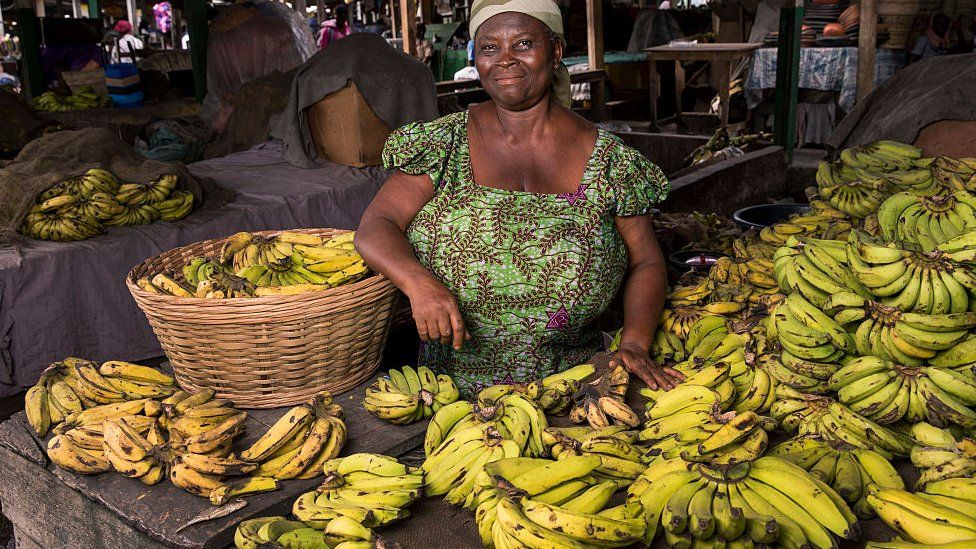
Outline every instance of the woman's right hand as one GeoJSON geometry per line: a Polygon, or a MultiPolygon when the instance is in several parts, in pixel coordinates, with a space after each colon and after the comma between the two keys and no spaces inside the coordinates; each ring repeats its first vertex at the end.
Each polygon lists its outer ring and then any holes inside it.
{"type": "Polygon", "coordinates": [[[426,342],[437,341],[443,344],[451,344],[456,349],[460,349],[464,341],[469,340],[470,336],[465,327],[456,299],[444,285],[433,276],[422,276],[412,282],[406,292],[410,302],[413,317],[415,321],[420,339],[426,342]]]}

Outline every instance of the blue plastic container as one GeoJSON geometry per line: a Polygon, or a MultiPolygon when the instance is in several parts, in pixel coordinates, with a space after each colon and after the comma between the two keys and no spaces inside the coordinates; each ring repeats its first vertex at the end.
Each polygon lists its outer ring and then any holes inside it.
{"type": "Polygon", "coordinates": [[[117,63],[107,65],[105,69],[105,74],[106,78],[118,78],[120,79],[132,76],[138,74],[138,69],[134,63],[117,63]]]}
{"type": "Polygon", "coordinates": [[[109,94],[116,107],[121,108],[137,108],[143,106],[144,94],[141,90],[133,93],[123,95],[115,94],[109,94]]]}

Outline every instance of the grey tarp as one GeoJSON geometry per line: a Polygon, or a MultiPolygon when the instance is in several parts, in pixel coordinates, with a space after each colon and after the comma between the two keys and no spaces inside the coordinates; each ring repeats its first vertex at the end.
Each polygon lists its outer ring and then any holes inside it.
{"type": "Polygon", "coordinates": [[[356,228],[363,211],[388,175],[382,168],[354,169],[321,161],[314,169],[300,169],[282,161],[280,144],[271,142],[231,156],[195,163],[187,167],[194,176],[213,179],[223,187],[237,191],[237,199],[217,210],[202,210],[177,223],[160,222],[146,226],[111,229],[108,234],[73,243],[29,241],[18,256],[11,250],[0,251],[0,398],[35,383],[42,369],[52,361],[73,355],[99,360],[116,359],[140,360],[163,354],[143,314],[138,310],[123,281],[128,270],[145,259],[175,247],[244,230],[286,229],[300,227],[356,228]]]}
{"type": "Polygon", "coordinates": [[[856,105],[854,109],[843,119],[826,143],[831,148],[837,150],[884,139],[913,143],[921,129],[932,123],[942,120],[954,120],[969,121],[976,120],[976,101],[973,96],[976,91],[976,54],[963,54],[934,57],[912,64],[897,73],[856,105]]]}
{"type": "Polygon", "coordinates": [[[392,130],[412,121],[432,120],[438,117],[437,99],[432,73],[427,66],[391,46],[380,36],[368,33],[354,33],[332,44],[316,54],[299,68],[293,81],[286,109],[272,121],[271,134],[285,142],[285,159],[296,166],[309,167],[318,155],[309,131],[305,110],[324,97],[344,87],[350,79],[354,81],[358,89],[377,116],[392,130]]]}

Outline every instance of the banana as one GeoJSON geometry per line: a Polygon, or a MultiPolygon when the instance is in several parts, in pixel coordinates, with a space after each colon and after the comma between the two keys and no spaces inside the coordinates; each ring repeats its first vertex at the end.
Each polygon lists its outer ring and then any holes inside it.
{"type": "Polygon", "coordinates": [[[56,435],[47,442],[47,456],[54,464],[62,468],[75,473],[88,475],[101,473],[110,470],[110,465],[104,456],[103,452],[86,450],[74,445],[64,435],[56,435]]]}
{"type": "Polygon", "coordinates": [[[291,409],[281,418],[263,435],[248,448],[241,453],[241,458],[250,461],[261,462],[287,442],[308,423],[312,422],[312,412],[308,406],[300,405],[291,409]]]}
{"type": "Polygon", "coordinates": [[[220,506],[225,504],[232,498],[241,495],[266,492],[278,489],[278,480],[266,477],[250,477],[245,479],[221,485],[210,492],[209,497],[211,505],[220,506]]]}
{"type": "Polygon", "coordinates": [[[973,519],[946,507],[934,503],[900,490],[881,489],[867,495],[867,503],[875,510],[879,517],[898,532],[919,543],[936,544],[976,540],[976,530],[967,528],[963,525],[972,523],[973,519]],[[956,519],[962,519],[962,524],[956,524],[956,519]],[[954,520],[946,520],[950,516],[954,520]]]}
{"type": "Polygon", "coordinates": [[[644,536],[645,526],[641,519],[616,520],[593,514],[569,510],[564,508],[527,499],[522,500],[522,510],[525,516],[542,528],[547,528],[579,541],[601,544],[608,543],[616,545],[624,545],[636,542],[644,536]]]}

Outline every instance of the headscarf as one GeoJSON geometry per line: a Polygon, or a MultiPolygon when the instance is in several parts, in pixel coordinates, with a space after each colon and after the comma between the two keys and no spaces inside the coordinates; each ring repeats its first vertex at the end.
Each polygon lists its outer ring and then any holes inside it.
{"type": "Polygon", "coordinates": [[[131,23],[126,20],[118,20],[113,29],[123,35],[128,34],[132,29],[131,23]]]}
{"type": "MultiPolygon", "coordinates": [[[[548,27],[565,43],[561,13],[557,4],[552,0],[475,0],[471,8],[471,18],[469,26],[470,37],[474,38],[479,27],[488,19],[496,15],[509,12],[522,13],[540,20],[548,27]]],[[[559,104],[569,108],[571,104],[570,78],[568,70],[564,63],[560,62],[559,66],[554,69],[551,90],[551,95],[559,104]]]]}

